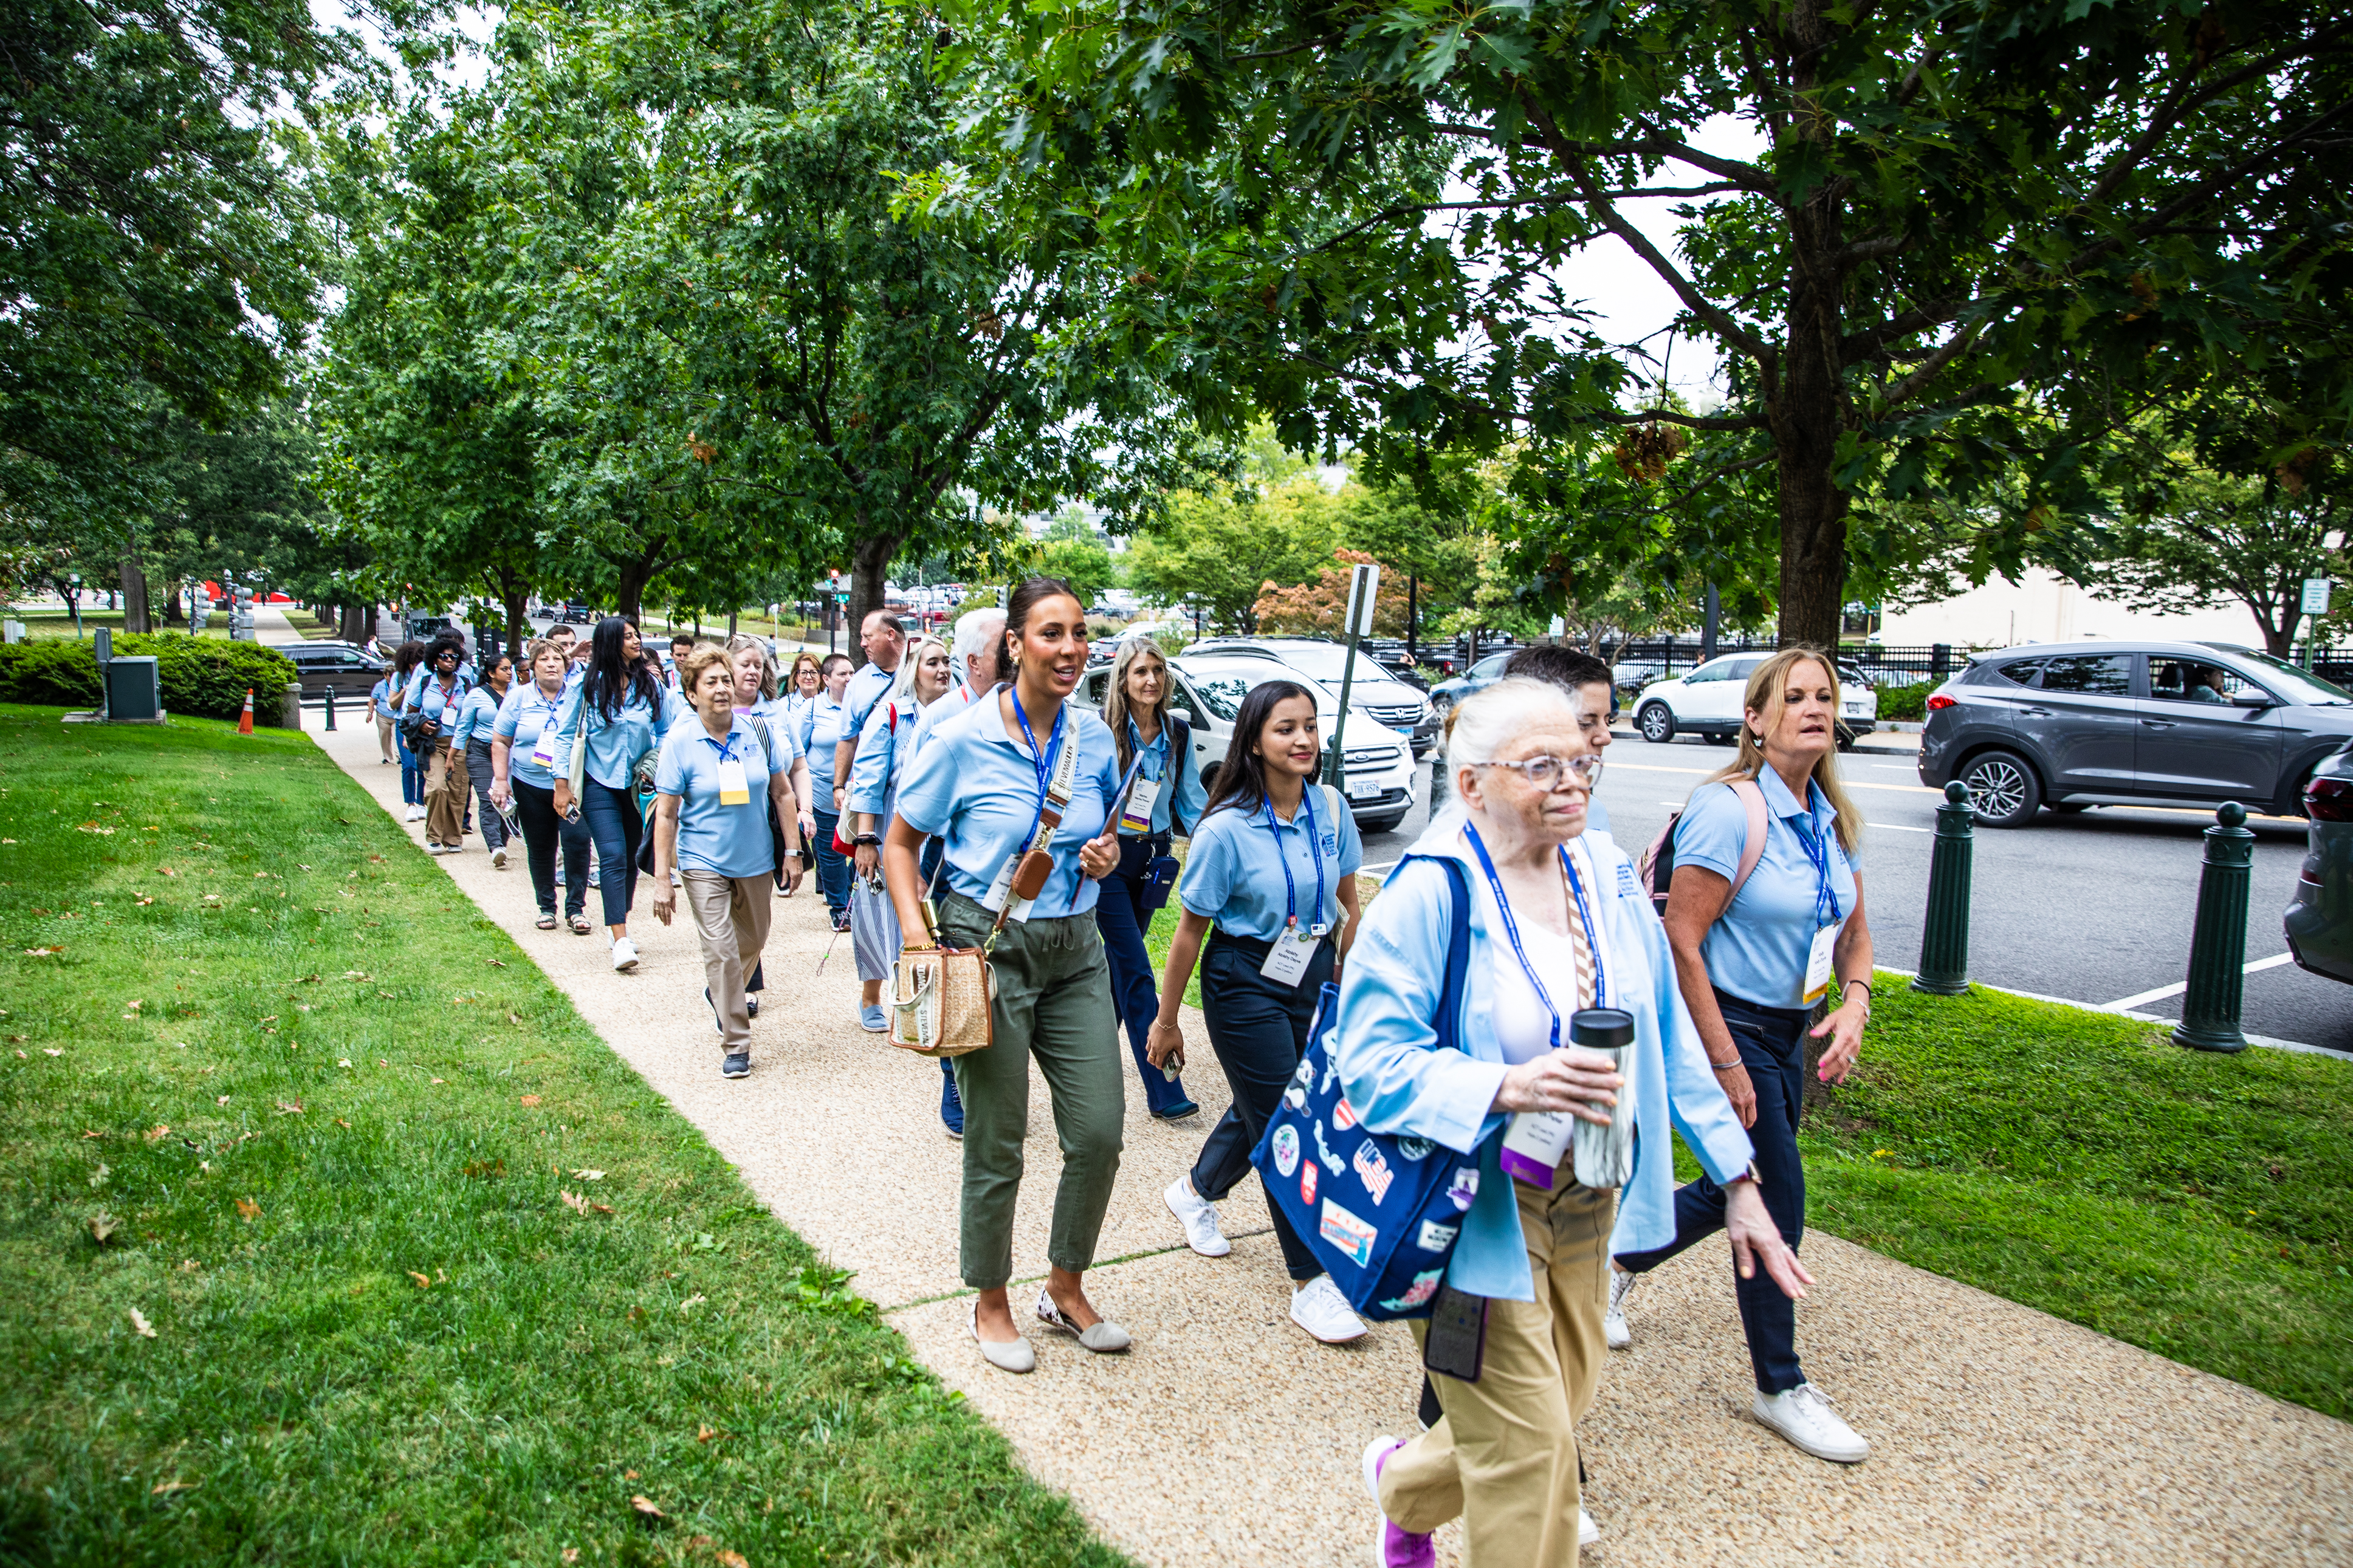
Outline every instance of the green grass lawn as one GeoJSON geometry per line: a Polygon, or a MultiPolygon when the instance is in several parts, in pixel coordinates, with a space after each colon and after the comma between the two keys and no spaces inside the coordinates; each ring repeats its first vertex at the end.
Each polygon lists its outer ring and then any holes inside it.
{"type": "Polygon", "coordinates": [[[565,999],[353,783],[302,738],[178,719],[167,730],[63,728],[55,710],[0,707],[0,1258],[10,1285],[0,1336],[0,1562],[52,1563],[1116,1563],[1064,1500],[1027,1479],[1000,1437],[910,1359],[904,1342],[755,1201],[730,1167],[585,1026],[565,999]]]}

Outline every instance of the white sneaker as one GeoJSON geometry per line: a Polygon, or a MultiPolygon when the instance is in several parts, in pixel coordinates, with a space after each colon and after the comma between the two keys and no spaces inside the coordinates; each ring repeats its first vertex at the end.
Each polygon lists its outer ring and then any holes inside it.
{"type": "Polygon", "coordinates": [[[1598,1525],[1585,1509],[1580,1505],[1578,1510],[1578,1543],[1581,1549],[1597,1544],[1601,1533],[1598,1525]]]}
{"type": "Polygon", "coordinates": [[[1805,1452],[1830,1461],[1849,1464],[1860,1462],[1869,1456],[1869,1445],[1832,1410],[1829,1397],[1810,1382],[1778,1394],[1755,1394],[1751,1408],[1755,1417],[1805,1452]]]}
{"type": "Polygon", "coordinates": [[[407,808],[404,820],[407,822],[416,822],[423,819],[427,814],[424,807],[420,805],[412,804],[407,808]]]}
{"type": "Polygon", "coordinates": [[[1186,1180],[1181,1177],[1164,1191],[1164,1202],[1184,1227],[1187,1246],[1200,1256],[1216,1258],[1230,1253],[1230,1242],[1221,1234],[1214,1207],[1193,1192],[1186,1180]]]}
{"type": "Polygon", "coordinates": [[[1291,1319],[1314,1338],[1324,1343],[1346,1343],[1365,1336],[1367,1327],[1350,1307],[1327,1273],[1294,1289],[1290,1310],[1291,1319]]]}
{"type": "Polygon", "coordinates": [[[1609,1350],[1622,1350],[1630,1346],[1630,1331],[1624,1315],[1624,1302],[1641,1276],[1631,1272],[1612,1267],[1604,1329],[1606,1343],[1609,1350]]]}
{"type": "Polygon", "coordinates": [[[612,947],[613,968],[617,972],[627,972],[635,968],[638,962],[638,953],[632,940],[623,937],[614,941],[612,947]]]}
{"type": "Polygon", "coordinates": [[[493,849],[491,856],[491,862],[496,869],[504,870],[508,864],[508,850],[506,846],[502,844],[493,849]]]}

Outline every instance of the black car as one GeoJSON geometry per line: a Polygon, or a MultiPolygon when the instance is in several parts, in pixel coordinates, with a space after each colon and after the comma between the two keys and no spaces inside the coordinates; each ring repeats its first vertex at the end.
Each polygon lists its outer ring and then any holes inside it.
{"type": "Polygon", "coordinates": [[[2353,745],[2328,757],[2305,786],[2304,796],[2307,818],[2307,854],[2300,868],[2295,897],[2284,914],[2284,931],[2295,963],[2306,971],[2353,983],[2353,745]]]}
{"type": "Polygon", "coordinates": [[[282,645],[276,649],[296,663],[304,698],[322,697],[330,685],[335,689],[338,700],[364,703],[374,685],[390,663],[346,642],[320,640],[298,645],[282,645]]]}
{"type": "Polygon", "coordinates": [[[2033,645],[1973,656],[1970,667],[1930,695],[1919,756],[1918,777],[1934,788],[1958,777],[1968,788],[1981,823],[1998,828],[2023,826],[2043,806],[2068,814],[2103,804],[2214,805],[2234,799],[2254,811],[2287,816],[2304,811],[2303,787],[2325,760],[2353,738],[2353,693],[2264,653],[2225,643],[2090,641],[2033,645]]]}

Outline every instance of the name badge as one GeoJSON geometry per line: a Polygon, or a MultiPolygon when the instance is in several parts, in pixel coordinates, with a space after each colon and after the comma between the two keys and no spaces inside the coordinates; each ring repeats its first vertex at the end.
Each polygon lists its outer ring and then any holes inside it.
{"type": "Polygon", "coordinates": [[[531,761],[543,767],[552,767],[554,761],[552,730],[543,724],[531,752],[531,761]]]}
{"type": "Polygon", "coordinates": [[[717,765],[720,804],[723,805],[743,805],[751,803],[744,764],[741,759],[722,758],[717,765]]]}
{"type": "Polygon", "coordinates": [[[1819,928],[1812,941],[1808,960],[1804,989],[1800,1005],[1810,1006],[1824,995],[1832,976],[1835,943],[1844,921],[1819,928]]]}
{"type": "Polygon", "coordinates": [[[459,721],[459,706],[453,701],[445,704],[441,722],[448,728],[454,728],[459,721]]]}
{"type": "Polygon", "coordinates": [[[1141,835],[1150,832],[1155,803],[1162,785],[1161,782],[1138,776],[1134,782],[1120,817],[1117,831],[1122,834],[1141,835]]]}
{"type": "Polygon", "coordinates": [[[1307,930],[1292,926],[1271,942],[1267,959],[1261,964],[1262,974],[1282,984],[1296,987],[1303,981],[1315,954],[1320,939],[1307,930]]]}
{"type": "Polygon", "coordinates": [[[1022,855],[1017,852],[1008,856],[993,883],[981,901],[984,908],[992,913],[1007,910],[1008,921],[1027,921],[1034,900],[1022,899],[1012,894],[1011,884],[1022,855]]]}

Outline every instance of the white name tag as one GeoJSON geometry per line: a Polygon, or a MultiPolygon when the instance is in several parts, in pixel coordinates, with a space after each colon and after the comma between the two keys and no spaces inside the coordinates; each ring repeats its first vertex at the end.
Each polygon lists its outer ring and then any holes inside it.
{"type": "Polygon", "coordinates": [[[1162,786],[1161,782],[1139,776],[1134,782],[1118,824],[1118,831],[1123,834],[1141,835],[1150,832],[1156,799],[1162,786]]]}
{"type": "Polygon", "coordinates": [[[1800,1005],[1810,1006],[1825,994],[1833,973],[1834,951],[1837,939],[1843,925],[1843,921],[1817,930],[1810,950],[1804,989],[1800,1005]]]}
{"type": "Polygon", "coordinates": [[[750,796],[744,764],[741,759],[722,757],[717,765],[720,804],[723,805],[742,805],[750,804],[750,796]]]}
{"type": "Polygon", "coordinates": [[[531,752],[532,761],[542,767],[552,767],[554,760],[552,731],[547,726],[543,725],[531,752]]]}
{"type": "Polygon", "coordinates": [[[444,727],[454,728],[459,721],[459,706],[453,701],[445,704],[442,718],[444,727]]]}
{"type": "Polygon", "coordinates": [[[992,885],[982,900],[983,907],[993,913],[1006,909],[1009,897],[1012,904],[1007,917],[1013,921],[1027,921],[1034,900],[1011,898],[1011,881],[1022,855],[1018,851],[1007,858],[992,885]]]}
{"type": "Polygon", "coordinates": [[[1321,940],[1303,928],[1293,927],[1273,941],[1267,958],[1261,965],[1261,973],[1283,984],[1296,986],[1304,979],[1321,940]]]}

